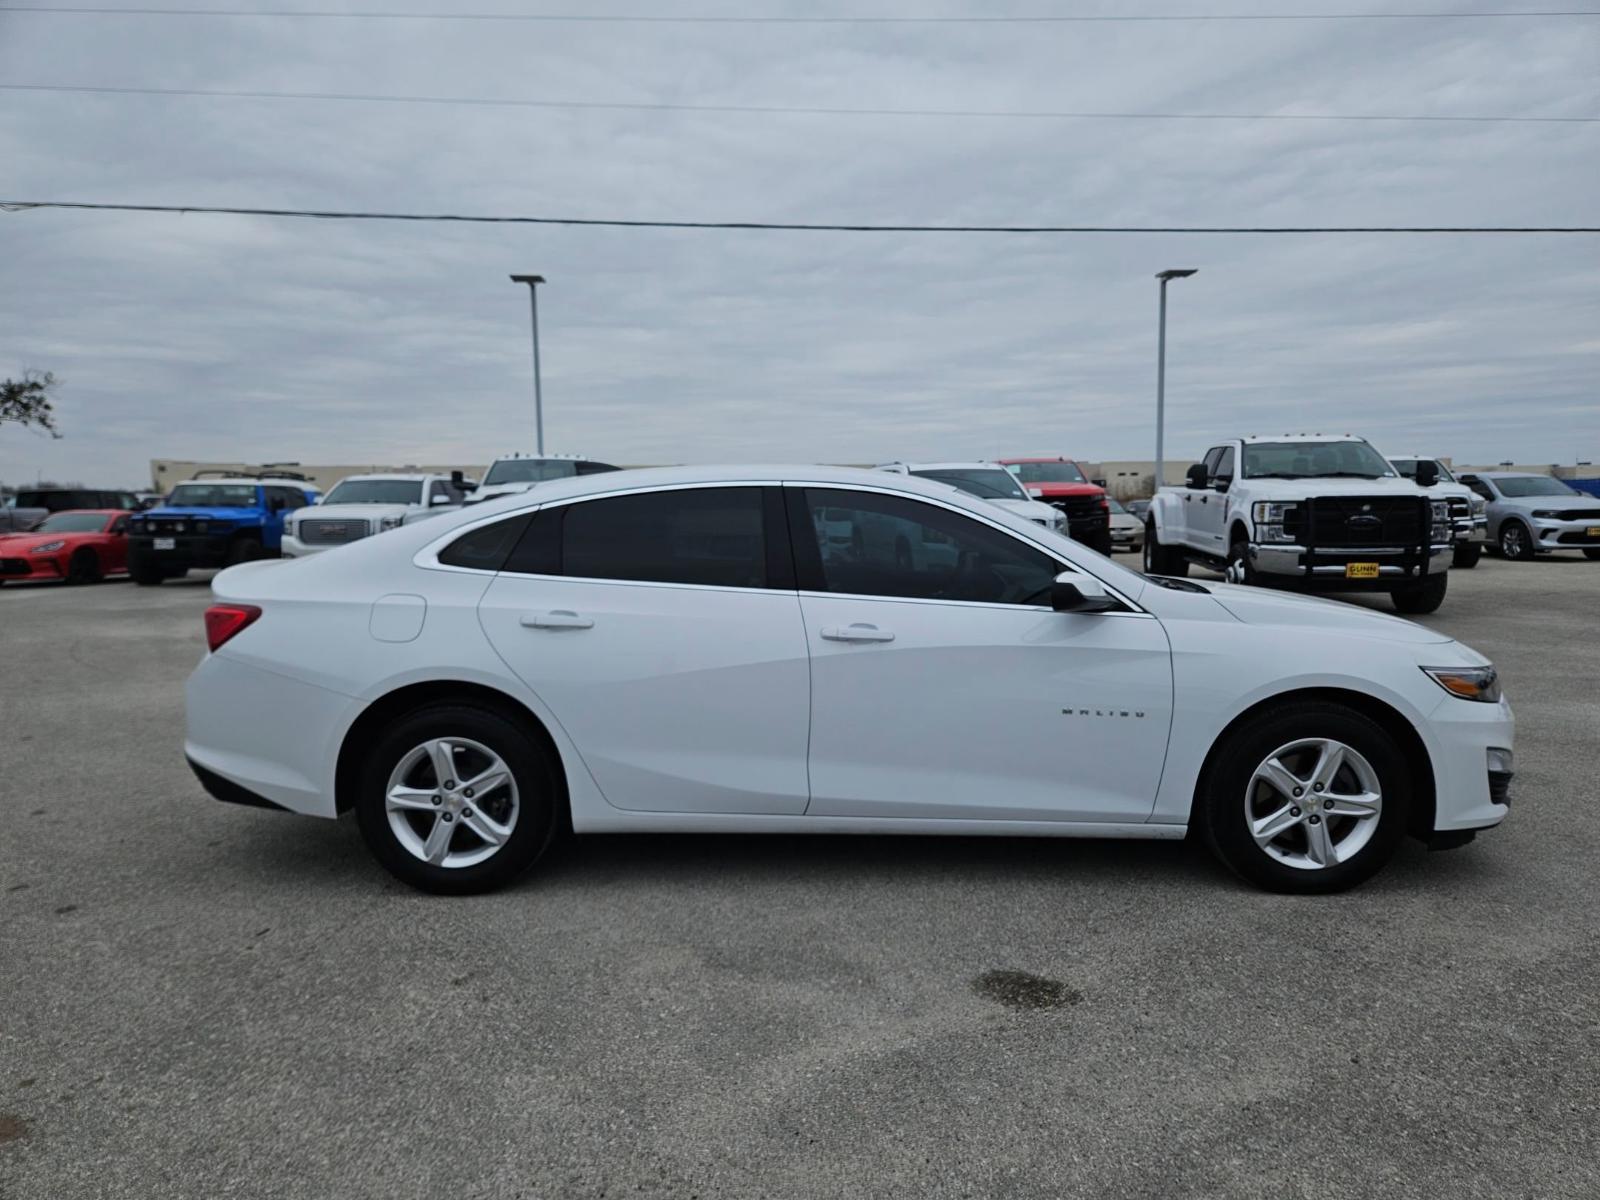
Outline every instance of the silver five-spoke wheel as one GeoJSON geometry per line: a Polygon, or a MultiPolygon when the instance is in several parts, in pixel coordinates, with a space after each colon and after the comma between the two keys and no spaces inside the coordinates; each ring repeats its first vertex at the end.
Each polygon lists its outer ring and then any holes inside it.
{"type": "Polygon", "coordinates": [[[1246,787],[1244,815],[1251,837],[1272,859],[1292,868],[1317,871],[1349,860],[1369,842],[1377,829],[1382,809],[1382,790],[1377,773],[1365,757],[1349,745],[1332,739],[1308,738],[1279,747],[1257,766],[1246,787]]]}
{"type": "Polygon", "coordinates": [[[515,777],[500,756],[483,744],[469,739],[440,737],[421,743],[402,756],[392,771],[385,790],[385,808],[391,830],[402,847],[420,861],[446,868],[467,868],[488,860],[507,842],[516,826],[520,805],[515,777]]]}

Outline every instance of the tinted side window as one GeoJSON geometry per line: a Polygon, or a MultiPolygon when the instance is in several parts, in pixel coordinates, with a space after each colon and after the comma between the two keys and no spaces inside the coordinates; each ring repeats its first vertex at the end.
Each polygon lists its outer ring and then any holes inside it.
{"type": "Polygon", "coordinates": [[[1235,453],[1232,445],[1223,449],[1218,461],[1211,473],[1211,477],[1215,480],[1231,480],[1235,473],[1235,453]]]}
{"type": "Polygon", "coordinates": [[[444,565],[491,571],[501,571],[531,518],[526,514],[520,514],[471,531],[459,537],[438,554],[438,561],[444,565]]]}
{"type": "Polygon", "coordinates": [[[1487,500],[1492,501],[1497,498],[1487,483],[1479,479],[1474,478],[1468,482],[1468,486],[1477,494],[1487,500]]]}
{"type": "Polygon", "coordinates": [[[752,588],[768,587],[767,550],[761,488],[729,487],[650,492],[575,503],[565,508],[561,534],[561,574],[578,577],[752,588]]]}
{"type": "Polygon", "coordinates": [[[996,603],[1047,604],[1051,582],[1062,569],[1053,558],[1000,530],[938,506],[879,493],[824,489],[805,489],[806,512],[815,535],[820,578],[807,581],[803,567],[801,588],[851,594],[996,603]]]}
{"type": "Polygon", "coordinates": [[[1221,459],[1223,451],[1223,447],[1214,447],[1207,452],[1203,460],[1208,480],[1215,477],[1218,463],[1221,459]]]}
{"type": "Polygon", "coordinates": [[[606,463],[588,460],[579,460],[576,465],[576,472],[579,476],[616,471],[621,468],[606,463]]]}

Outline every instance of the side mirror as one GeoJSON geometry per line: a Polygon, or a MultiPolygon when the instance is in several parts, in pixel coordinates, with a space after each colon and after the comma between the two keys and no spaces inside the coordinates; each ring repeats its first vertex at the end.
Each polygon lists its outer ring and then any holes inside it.
{"type": "Polygon", "coordinates": [[[429,506],[434,507],[446,505],[453,502],[450,496],[440,494],[431,496],[429,500],[429,506]]]}
{"type": "Polygon", "coordinates": [[[1207,485],[1207,471],[1205,465],[1197,463],[1190,466],[1186,473],[1186,486],[1192,489],[1204,489],[1207,485]]]}
{"type": "Polygon", "coordinates": [[[1051,606],[1055,611],[1085,613],[1108,611],[1120,607],[1118,602],[1098,579],[1081,573],[1063,572],[1055,577],[1051,590],[1051,606]]]}
{"type": "Polygon", "coordinates": [[[462,470],[453,470],[450,477],[452,486],[463,493],[469,493],[477,489],[478,484],[466,479],[462,470]]]}
{"type": "Polygon", "coordinates": [[[1418,462],[1415,477],[1416,484],[1421,488],[1431,488],[1439,481],[1439,474],[1437,466],[1433,461],[1424,460],[1418,462]]]}

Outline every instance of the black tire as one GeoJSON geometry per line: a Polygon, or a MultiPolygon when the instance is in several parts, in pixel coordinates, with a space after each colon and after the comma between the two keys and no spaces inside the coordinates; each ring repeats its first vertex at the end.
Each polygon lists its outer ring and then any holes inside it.
{"type": "Polygon", "coordinates": [[[1513,519],[1509,519],[1502,523],[1498,536],[1498,543],[1501,555],[1509,560],[1520,561],[1531,561],[1536,555],[1535,543],[1531,532],[1523,522],[1513,519]]]}
{"type": "MultiPolygon", "coordinates": [[[[393,722],[377,739],[366,763],[355,808],[362,837],[379,863],[394,876],[413,886],[432,893],[459,895],[489,892],[512,882],[544,854],[560,824],[566,805],[564,780],[554,754],[517,722],[498,711],[462,703],[442,703],[419,708],[393,722]],[[409,752],[426,741],[438,738],[460,738],[476,742],[496,753],[511,772],[519,797],[519,811],[510,835],[501,847],[482,862],[458,868],[428,863],[406,848],[390,824],[385,797],[390,775],[409,752]]],[[[459,832],[450,835],[458,846],[462,836],[459,832]]]]}
{"type": "Polygon", "coordinates": [[[1600,548],[1584,548],[1583,553],[1585,558],[1594,561],[1600,560],[1600,548]]]}
{"type": "Polygon", "coordinates": [[[1242,539],[1231,542],[1228,555],[1228,568],[1224,575],[1230,582],[1253,586],[1256,582],[1256,573],[1250,561],[1248,542],[1242,539]]]}
{"type": "Polygon", "coordinates": [[[159,586],[167,576],[160,566],[154,563],[130,558],[129,567],[129,576],[137,586],[159,586]]]}
{"type": "MultiPolygon", "coordinates": [[[[1251,720],[1229,733],[1208,767],[1192,820],[1221,861],[1244,879],[1270,891],[1297,894],[1324,894],[1345,890],[1367,880],[1387,863],[1407,830],[1411,794],[1411,774],[1406,759],[1393,738],[1373,720],[1347,707],[1326,701],[1299,701],[1282,705],[1251,720]],[[1266,785],[1250,785],[1257,768],[1280,749],[1303,739],[1334,739],[1355,750],[1376,771],[1383,802],[1371,836],[1347,860],[1315,869],[1286,865],[1257,844],[1248,825],[1254,796],[1265,795],[1267,809],[1276,801],[1266,785]]],[[[1329,818],[1328,831],[1342,837],[1357,824],[1351,817],[1329,818]]],[[[1284,834],[1285,848],[1292,849],[1294,838],[1307,833],[1303,825],[1284,834]]]]}
{"type": "Polygon", "coordinates": [[[1456,569],[1472,569],[1478,564],[1483,552],[1483,544],[1478,542],[1460,543],[1453,549],[1452,566],[1456,569]]]}
{"type": "Polygon", "coordinates": [[[258,560],[264,556],[264,549],[262,543],[254,537],[242,536],[234,539],[228,550],[227,563],[230,566],[258,560]]]}
{"type": "Polygon", "coordinates": [[[1159,540],[1154,519],[1146,519],[1143,563],[1145,574],[1175,577],[1184,577],[1188,575],[1189,562],[1179,551],[1162,545],[1159,540]]]}
{"type": "Polygon", "coordinates": [[[1432,613],[1440,607],[1446,595],[1449,575],[1443,573],[1428,575],[1424,583],[1409,585],[1395,589],[1391,594],[1392,603],[1400,613],[1411,615],[1432,613]]]}
{"type": "Polygon", "coordinates": [[[79,585],[99,582],[103,577],[98,556],[93,550],[86,547],[74,552],[69,560],[65,581],[70,585],[79,585]]]}

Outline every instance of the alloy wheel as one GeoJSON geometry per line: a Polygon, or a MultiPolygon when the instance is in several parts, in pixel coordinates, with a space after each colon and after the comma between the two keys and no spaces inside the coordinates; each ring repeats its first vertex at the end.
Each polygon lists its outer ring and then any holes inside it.
{"type": "Polygon", "coordinates": [[[1516,559],[1522,557],[1524,552],[1526,539],[1521,525],[1515,522],[1508,522],[1501,532],[1501,546],[1503,554],[1508,558],[1516,559]]]}
{"type": "Polygon", "coordinates": [[[1289,867],[1306,870],[1323,870],[1350,860],[1366,846],[1378,828],[1382,807],[1382,789],[1376,772],[1367,759],[1349,745],[1332,739],[1308,738],[1286,744],[1271,753],[1254,771],[1245,791],[1244,818],[1251,837],[1268,856],[1289,867]]]}
{"type": "Polygon", "coordinates": [[[492,857],[510,838],[521,812],[516,779],[502,758],[484,744],[466,738],[432,738],[402,755],[391,773],[385,791],[385,809],[393,836],[408,853],[422,862],[450,869],[472,867],[492,857]]]}

